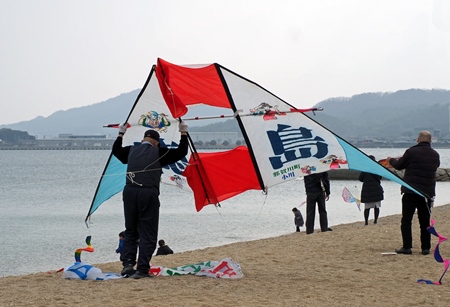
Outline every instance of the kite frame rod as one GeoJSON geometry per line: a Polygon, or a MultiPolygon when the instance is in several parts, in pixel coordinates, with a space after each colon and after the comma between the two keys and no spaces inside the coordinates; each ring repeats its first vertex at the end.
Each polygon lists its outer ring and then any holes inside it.
{"type": "MultiPolygon", "coordinates": [[[[303,113],[308,112],[323,111],[323,107],[318,107],[320,108],[298,109],[292,109],[289,111],[281,111],[277,112],[275,111],[271,111],[264,114],[258,115],[260,114],[244,114],[240,115],[241,117],[248,116],[262,116],[266,114],[273,114],[273,115],[289,113],[303,113]]],[[[234,113],[235,114],[229,115],[221,115],[213,116],[195,117],[185,118],[181,119],[184,121],[203,120],[213,119],[228,118],[235,118],[243,110],[239,110],[234,113]]],[[[119,128],[117,127],[121,124],[109,124],[102,126],[105,128],[119,128]]],[[[128,128],[132,126],[128,122],[127,126],[128,128]]],[[[178,122],[178,120],[173,120],[173,122],[178,122]]],[[[132,125],[135,126],[140,126],[138,125],[132,125]]]]}

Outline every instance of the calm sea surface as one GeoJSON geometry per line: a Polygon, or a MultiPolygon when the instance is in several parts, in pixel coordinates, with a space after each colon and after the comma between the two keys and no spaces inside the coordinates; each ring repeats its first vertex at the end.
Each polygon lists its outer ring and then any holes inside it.
{"type": "MultiPolygon", "coordinates": [[[[82,253],[81,259],[90,264],[118,261],[118,256],[115,252],[118,242],[118,233],[124,229],[121,195],[117,195],[101,206],[94,214],[89,228],[85,226],[84,220],[90,206],[99,179],[110,151],[0,151],[1,174],[0,179],[0,276],[19,275],[58,269],[73,264],[75,249],[86,246],[85,237],[91,234],[94,253],[82,253]]],[[[207,206],[200,212],[195,211],[192,193],[161,185],[161,209],[159,237],[165,240],[172,249],[177,252],[283,235],[294,231],[292,208],[305,200],[303,181],[296,180],[271,188],[267,196],[258,191],[250,191],[222,203],[222,207],[207,206]]],[[[341,196],[344,186],[356,192],[362,187],[359,181],[335,181],[331,182],[331,197],[327,205],[330,226],[363,220],[363,215],[354,204],[345,203],[341,196]]],[[[400,185],[384,179],[385,199],[382,204],[380,216],[384,216],[401,213],[400,185]]],[[[436,206],[450,203],[449,183],[440,182],[437,186],[436,206]]],[[[365,153],[375,155],[377,159],[404,154],[404,149],[363,149],[365,153]]],[[[441,156],[441,167],[450,168],[450,149],[438,149],[441,156]]],[[[305,205],[299,208],[305,217],[305,205]]],[[[319,228],[318,219],[315,224],[319,228]]]]}

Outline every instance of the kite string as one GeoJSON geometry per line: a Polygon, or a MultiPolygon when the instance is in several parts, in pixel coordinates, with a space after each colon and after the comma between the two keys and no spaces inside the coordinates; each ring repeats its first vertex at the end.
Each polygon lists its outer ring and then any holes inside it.
{"type": "MultiPolygon", "coordinates": [[[[262,210],[263,209],[266,202],[267,202],[268,195],[268,191],[266,188],[266,191],[263,191],[262,194],[265,195],[264,200],[257,215],[255,219],[251,220],[254,222],[257,222],[261,214],[262,210]]],[[[221,207],[220,203],[219,203],[215,205],[216,210],[220,217],[221,217],[221,221],[225,224],[225,222],[224,218],[221,213],[219,209],[221,207]]]]}
{"type": "Polygon", "coordinates": [[[425,200],[427,208],[429,212],[430,218],[430,224],[431,226],[432,216],[432,208],[434,207],[434,203],[435,197],[430,198],[426,198],[425,196],[425,200]]]}
{"type": "MultiPolygon", "coordinates": [[[[44,180],[38,180],[34,182],[30,183],[31,182],[24,182],[17,184],[5,185],[1,185],[0,188],[4,188],[5,189],[13,187],[21,186],[25,186],[29,187],[31,183],[32,184],[43,184],[45,185],[53,183],[69,182],[74,181],[79,181],[89,179],[93,179],[98,178],[98,175],[93,176],[86,176],[68,179],[66,176],[64,179],[44,180]]],[[[149,167],[161,159],[166,155],[167,155],[171,148],[167,148],[170,149],[163,154],[163,155],[153,162],[148,165],[142,170],[134,171],[133,173],[161,170],[163,168],[155,168],[149,169],[149,167]]],[[[129,172],[117,172],[119,173],[103,174],[100,177],[100,179],[104,177],[112,177],[120,175],[128,176],[129,172]]],[[[176,133],[175,131],[174,134],[176,133]]]]}
{"type": "Polygon", "coordinates": [[[264,200],[258,213],[256,217],[256,219],[257,221],[259,217],[266,202],[268,197],[268,189],[267,189],[261,194],[265,195],[264,200]]]}
{"type": "MultiPolygon", "coordinates": [[[[160,160],[169,153],[169,152],[171,148],[168,148],[168,149],[164,154],[154,161],[149,164],[142,170],[135,171],[131,172],[126,172],[126,176],[131,182],[132,183],[138,185],[142,187],[144,185],[141,183],[139,183],[134,180],[135,176],[136,173],[140,173],[149,171],[153,171],[162,170],[161,166],[160,168],[149,169],[150,165],[151,166],[160,160]]],[[[172,139],[174,138],[175,132],[175,130],[172,135],[172,139]]],[[[152,147],[153,145],[149,143],[152,147]]]]}
{"type": "MultiPolygon", "coordinates": [[[[74,181],[79,181],[89,179],[93,179],[98,178],[98,174],[94,176],[86,176],[68,179],[69,178],[50,180],[39,180],[31,182],[24,182],[15,184],[5,185],[1,185],[0,188],[8,188],[22,186],[27,186],[28,189],[32,183],[37,185],[40,184],[47,185],[53,183],[69,182],[74,181]]],[[[114,176],[114,174],[110,174],[109,176],[114,176]]],[[[119,174],[124,174],[125,176],[125,173],[121,173],[119,174]]]]}
{"type": "Polygon", "coordinates": [[[161,166],[160,168],[148,169],[148,168],[161,159],[166,155],[167,155],[170,150],[170,147],[164,154],[157,159],[146,166],[143,170],[133,171],[126,172],[126,176],[131,182],[132,183],[138,185],[142,187],[144,185],[141,183],[139,183],[134,180],[135,176],[136,173],[140,173],[153,171],[162,170],[161,166]]]}
{"type": "MultiPolygon", "coordinates": [[[[0,188],[6,189],[8,188],[22,186],[27,186],[27,188],[29,188],[31,183],[32,184],[39,185],[37,184],[45,185],[54,184],[52,183],[73,182],[80,181],[90,179],[97,179],[99,175],[94,175],[96,176],[85,176],[74,178],[55,179],[53,180],[37,180],[30,183],[31,182],[23,182],[15,184],[5,185],[1,185],[0,188]]],[[[106,177],[111,177],[121,175],[127,176],[127,172],[119,172],[117,173],[104,174],[100,176],[101,178],[106,177]]],[[[148,169],[137,171],[134,172],[139,172],[154,171],[162,168],[155,169],[157,168],[153,169],[148,169]]]]}
{"type": "Polygon", "coordinates": [[[169,95],[171,98],[173,107],[176,112],[177,110],[177,104],[175,102],[175,95],[173,91],[167,82],[166,79],[165,74],[163,80],[165,85],[167,89],[170,93],[170,95],[169,95]]]}
{"type": "MultiPolygon", "coordinates": [[[[48,180],[42,181],[44,180],[39,180],[35,182],[32,183],[35,184],[42,184],[57,183],[75,181],[98,178],[98,175],[94,176],[87,176],[77,178],[69,179],[66,178],[62,179],[48,180]]],[[[170,147],[169,150],[156,160],[148,165],[142,170],[136,171],[134,173],[150,171],[160,170],[163,168],[148,169],[149,167],[158,161],[166,155],[170,151],[170,147]]],[[[100,178],[112,176],[124,175],[128,177],[129,173],[127,172],[118,172],[120,173],[106,174],[101,174],[100,178]]],[[[30,184],[29,182],[25,183],[10,185],[1,185],[0,188],[8,188],[17,186],[26,185],[28,188],[30,184]]],[[[177,133],[175,132],[175,130],[173,134],[177,133]]]]}

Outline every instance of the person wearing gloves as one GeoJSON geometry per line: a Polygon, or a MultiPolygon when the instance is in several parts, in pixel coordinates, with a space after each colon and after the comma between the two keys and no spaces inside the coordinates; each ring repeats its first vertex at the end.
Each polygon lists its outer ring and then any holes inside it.
{"type": "Polygon", "coordinates": [[[149,274],[151,258],[156,248],[158,235],[159,213],[160,204],[159,199],[162,167],[177,162],[186,156],[188,150],[187,125],[183,120],[178,126],[181,133],[181,139],[177,148],[159,148],[159,133],[153,129],[145,131],[142,142],[135,145],[122,147],[122,138],[127,129],[127,123],[119,125],[119,134],[113,145],[112,154],[124,164],[127,164],[126,183],[123,192],[125,227],[125,239],[123,247],[121,260],[123,265],[121,275],[137,279],[147,277],[153,277],[149,274]],[[136,270],[133,268],[137,264],[136,270]],[[136,258],[139,248],[139,254],[136,258]]]}

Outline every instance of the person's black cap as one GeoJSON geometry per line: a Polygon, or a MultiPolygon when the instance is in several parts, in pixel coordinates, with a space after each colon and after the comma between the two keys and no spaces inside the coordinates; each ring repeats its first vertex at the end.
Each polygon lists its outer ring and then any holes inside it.
{"type": "Polygon", "coordinates": [[[154,130],[147,130],[144,134],[144,138],[147,137],[149,137],[155,139],[157,141],[159,141],[160,136],[158,132],[154,130]]]}

